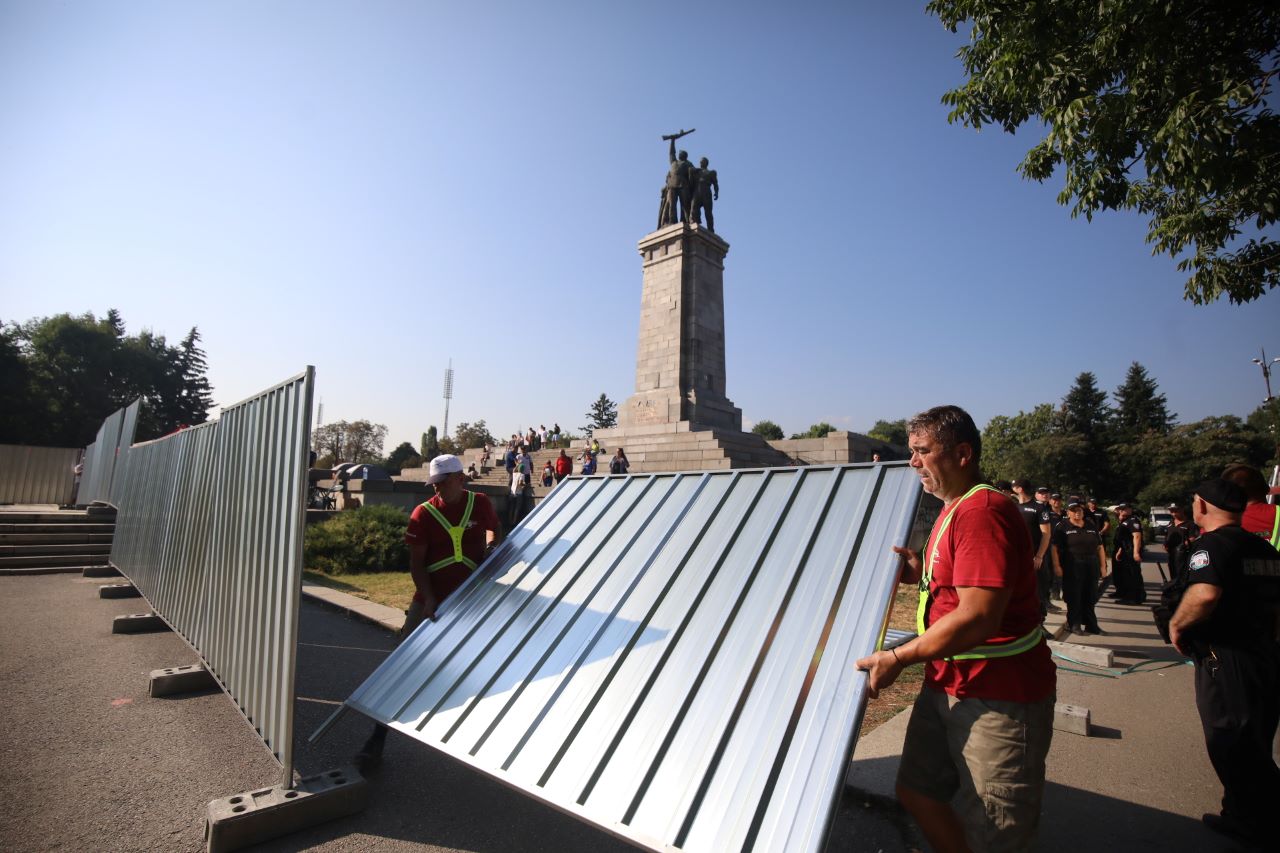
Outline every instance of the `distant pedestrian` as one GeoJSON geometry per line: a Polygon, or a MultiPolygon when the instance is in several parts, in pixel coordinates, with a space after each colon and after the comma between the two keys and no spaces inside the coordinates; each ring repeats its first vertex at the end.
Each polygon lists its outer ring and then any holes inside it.
{"type": "Polygon", "coordinates": [[[628,473],[629,463],[623,448],[619,447],[611,461],[610,466],[610,473],[614,475],[624,475],[628,473]]]}
{"type": "Polygon", "coordinates": [[[543,486],[548,487],[552,486],[554,481],[554,469],[551,461],[549,459],[545,464],[542,471],[541,480],[543,486]]]}
{"type": "Polygon", "coordinates": [[[572,475],[573,469],[573,462],[564,449],[562,448],[555,462],[555,478],[557,483],[566,477],[572,475]]]}

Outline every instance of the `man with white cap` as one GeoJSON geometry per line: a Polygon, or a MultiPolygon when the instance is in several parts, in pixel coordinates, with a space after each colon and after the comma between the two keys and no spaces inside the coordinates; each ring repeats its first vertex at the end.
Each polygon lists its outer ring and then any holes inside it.
{"type": "MultiPolygon", "coordinates": [[[[463,583],[501,540],[503,535],[495,512],[487,496],[466,489],[468,479],[458,456],[443,454],[431,459],[427,483],[435,487],[435,496],[416,507],[411,515],[405,536],[409,551],[409,569],[416,590],[399,637],[406,638],[426,619],[435,620],[438,606],[463,583]]],[[[388,731],[379,724],[356,758],[365,773],[377,766],[388,731]]]]}

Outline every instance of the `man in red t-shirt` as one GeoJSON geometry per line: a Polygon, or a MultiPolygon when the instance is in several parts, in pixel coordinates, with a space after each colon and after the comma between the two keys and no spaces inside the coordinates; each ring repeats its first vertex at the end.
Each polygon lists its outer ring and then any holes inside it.
{"type": "Polygon", "coordinates": [[[1269,541],[1272,546],[1280,550],[1280,507],[1266,503],[1269,488],[1263,474],[1256,468],[1243,464],[1232,464],[1224,470],[1222,478],[1238,484],[1245,493],[1247,502],[1240,524],[1245,531],[1256,534],[1269,541]]]}
{"type": "Polygon", "coordinates": [[[468,481],[458,456],[444,454],[431,459],[428,483],[434,485],[437,494],[413,510],[404,537],[409,549],[409,568],[416,590],[400,634],[405,638],[426,618],[434,620],[438,605],[462,584],[503,537],[496,514],[487,496],[469,491],[465,487],[468,481]],[[453,538],[456,534],[460,538],[456,547],[453,538]]]}
{"type": "Polygon", "coordinates": [[[1016,505],[980,481],[980,434],[969,415],[956,406],[940,406],[920,414],[907,423],[912,466],[918,470],[924,490],[945,501],[923,554],[896,547],[902,563],[901,581],[922,586],[919,637],[894,650],[877,652],[856,662],[859,669],[868,671],[870,697],[894,682],[906,665],[925,662],[925,682],[910,719],[897,780],[896,793],[936,850],[1026,850],[1034,845],[1044,785],[1046,757],[1052,734],[1056,672],[1041,628],[1031,537],[1016,505]]]}
{"type": "MultiPolygon", "coordinates": [[[[401,640],[408,637],[425,619],[435,620],[438,606],[463,583],[502,539],[502,531],[488,497],[465,489],[468,480],[460,459],[455,455],[444,454],[431,459],[427,483],[435,487],[436,495],[414,509],[404,537],[409,549],[409,569],[416,589],[400,633],[401,640]]],[[[371,772],[380,762],[388,729],[379,723],[356,757],[357,764],[363,773],[371,772]]]]}

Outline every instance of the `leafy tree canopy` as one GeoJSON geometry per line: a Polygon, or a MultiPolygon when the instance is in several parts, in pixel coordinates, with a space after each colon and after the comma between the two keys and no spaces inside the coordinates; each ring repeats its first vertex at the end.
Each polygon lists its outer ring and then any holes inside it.
{"type": "Polygon", "coordinates": [[[774,422],[769,420],[762,420],[753,425],[751,429],[752,433],[762,436],[765,440],[779,440],[784,439],[785,435],[781,427],[774,422]]]}
{"type": "Polygon", "coordinates": [[[384,461],[383,466],[392,473],[399,473],[404,467],[420,467],[422,463],[422,458],[410,442],[406,441],[397,446],[384,461]]]}
{"type": "Polygon", "coordinates": [[[315,428],[312,435],[313,448],[319,456],[332,458],[335,462],[381,463],[383,447],[386,441],[387,429],[385,425],[372,423],[366,420],[359,420],[352,422],[341,420],[315,428]]]}
{"type": "Polygon", "coordinates": [[[792,434],[791,439],[822,438],[830,433],[837,430],[834,426],[826,422],[821,422],[816,424],[811,425],[806,432],[802,433],[792,434]]]}
{"type": "Polygon", "coordinates": [[[213,403],[199,333],[194,326],[178,346],[170,346],[164,337],[147,330],[128,336],[120,314],[112,309],[102,320],[89,313],[78,315],[64,314],[0,326],[0,442],[84,447],[93,440],[102,422],[111,413],[140,397],[144,399],[135,436],[141,441],[204,422],[213,403]]]}
{"type": "Polygon", "coordinates": [[[480,448],[488,444],[493,444],[497,442],[490,433],[484,420],[478,420],[473,423],[463,422],[456,425],[453,443],[455,453],[472,448],[480,448]]]}
{"type": "Polygon", "coordinates": [[[908,437],[905,418],[893,421],[877,420],[867,435],[888,443],[904,447],[908,445],[908,437]]]}
{"type": "Polygon", "coordinates": [[[958,52],[968,78],[964,85],[943,95],[951,120],[977,129],[992,123],[1011,133],[1032,119],[1043,122],[1048,131],[1017,167],[1024,177],[1044,182],[1061,166],[1066,176],[1058,201],[1087,218],[1102,210],[1128,209],[1149,217],[1147,240],[1155,252],[1182,257],[1177,268],[1188,273],[1184,297],[1200,305],[1225,295],[1238,304],[1256,299],[1280,282],[1280,246],[1264,234],[1280,217],[1280,123],[1268,104],[1280,57],[1280,6],[1271,0],[1218,0],[1190,5],[1160,0],[1061,0],[1052,4],[996,2],[992,0],[931,0],[926,7],[953,33],[966,21],[972,24],[970,42],[958,52]]]}

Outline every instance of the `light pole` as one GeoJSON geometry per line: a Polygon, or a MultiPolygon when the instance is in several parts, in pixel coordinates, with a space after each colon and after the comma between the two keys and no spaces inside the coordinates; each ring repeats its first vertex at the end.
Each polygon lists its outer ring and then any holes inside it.
{"type": "Polygon", "coordinates": [[[1262,371],[1267,392],[1264,402],[1270,402],[1273,398],[1270,383],[1271,365],[1276,362],[1280,362],[1280,357],[1275,357],[1268,363],[1264,348],[1260,348],[1261,358],[1255,358],[1250,361],[1255,364],[1259,365],[1262,371]]]}

